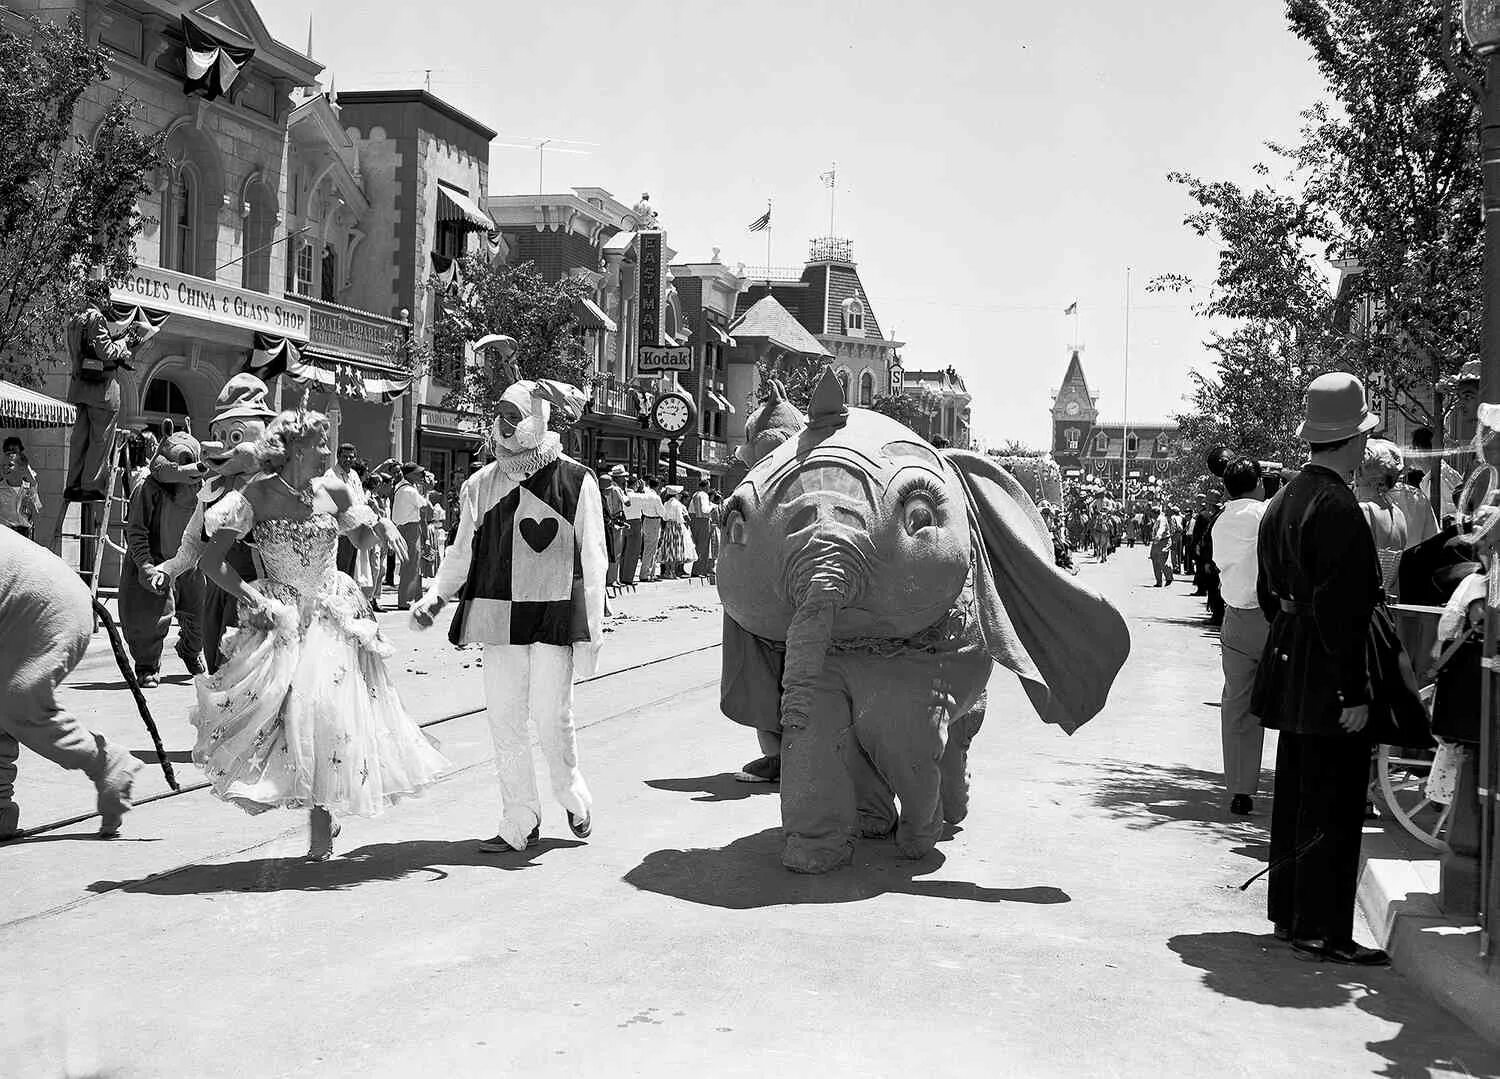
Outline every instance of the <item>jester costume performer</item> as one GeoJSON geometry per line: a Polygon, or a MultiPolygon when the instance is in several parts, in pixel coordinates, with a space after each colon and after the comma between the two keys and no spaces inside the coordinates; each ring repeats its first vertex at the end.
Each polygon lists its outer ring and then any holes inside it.
{"type": "Polygon", "coordinates": [[[486,698],[503,809],[498,834],[480,849],[492,853],[527,849],[539,838],[541,810],[530,745],[529,725],[535,723],[557,800],[564,806],[572,834],[585,839],[591,831],[591,796],[578,764],[573,718],[573,681],[593,674],[602,637],[607,555],[599,486],[592,471],[562,453],[558,435],[547,428],[554,405],[574,419],[581,415],[584,397],[578,388],[553,382],[519,381],[506,388],[492,432],[496,459],[469,479],[461,489],[456,536],[427,595],[413,608],[413,623],[424,629],[448,600],[458,600],[449,638],[457,645],[483,644],[486,698]]]}

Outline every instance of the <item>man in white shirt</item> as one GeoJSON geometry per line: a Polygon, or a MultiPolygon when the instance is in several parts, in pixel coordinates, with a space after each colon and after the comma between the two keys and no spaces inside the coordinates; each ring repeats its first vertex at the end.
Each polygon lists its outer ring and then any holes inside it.
{"type": "MultiPolygon", "coordinates": [[[[329,475],[337,479],[347,487],[354,505],[366,504],[366,496],[360,476],[353,467],[358,459],[358,451],[354,445],[346,443],[339,446],[335,463],[329,468],[329,475]]],[[[337,570],[352,576],[354,572],[357,553],[352,544],[342,536],[338,539],[337,560],[337,570]]]]}
{"type": "Polygon", "coordinates": [[[659,579],[658,555],[664,507],[657,489],[657,480],[649,477],[645,482],[645,489],[638,497],[641,503],[642,523],[641,567],[640,581],[651,582],[659,579]]]}
{"type": "Polygon", "coordinates": [[[1252,690],[1269,628],[1257,598],[1258,532],[1267,506],[1261,497],[1261,467],[1255,459],[1238,458],[1227,465],[1221,478],[1230,500],[1210,531],[1213,559],[1220,572],[1221,590],[1226,607],[1221,632],[1221,661],[1225,680],[1220,701],[1225,784],[1231,796],[1229,810],[1243,817],[1253,812],[1253,797],[1258,791],[1265,731],[1251,709],[1252,690]]]}
{"type": "Polygon", "coordinates": [[[620,583],[626,586],[635,586],[642,552],[643,534],[644,484],[638,479],[633,479],[624,508],[626,527],[623,542],[619,573],[620,583]]]}
{"type": "Polygon", "coordinates": [[[413,602],[421,598],[423,585],[421,571],[421,564],[427,502],[422,489],[424,469],[413,461],[403,465],[401,478],[393,494],[391,517],[406,544],[408,556],[401,564],[397,598],[398,609],[407,610],[413,602]]]}
{"type": "Polygon", "coordinates": [[[709,542],[710,516],[713,504],[709,494],[709,481],[705,479],[698,484],[698,489],[689,501],[687,506],[688,526],[698,557],[694,564],[692,577],[706,577],[712,574],[712,561],[709,555],[709,542]]]}

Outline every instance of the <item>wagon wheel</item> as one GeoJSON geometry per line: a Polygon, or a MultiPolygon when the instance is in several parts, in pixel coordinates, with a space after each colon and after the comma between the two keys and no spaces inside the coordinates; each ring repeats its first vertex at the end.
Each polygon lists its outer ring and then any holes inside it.
{"type": "Polygon", "coordinates": [[[1380,745],[1377,766],[1380,789],[1387,808],[1408,832],[1427,847],[1444,853],[1450,848],[1446,839],[1452,806],[1428,800],[1424,790],[1432,765],[1431,759],[1401,756],[1401,748],[1380,745]]]}

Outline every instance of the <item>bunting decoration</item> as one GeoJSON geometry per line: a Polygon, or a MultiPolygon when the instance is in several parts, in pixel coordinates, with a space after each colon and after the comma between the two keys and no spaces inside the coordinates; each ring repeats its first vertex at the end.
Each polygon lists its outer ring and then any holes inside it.
{"type": "Polygon", "coordinates": [[[101,307],[110,336],[118,339],[133,330],[138,342],[143,343],[158,333],[170,314],[131,304],[111,302],[101,307]]]}
{"type": "Polygon", "coordinates": [[[232,46],[218,40],[191,20],[187,15],[182,15],[181,25],[185,46],[184,93],[190,96],[196,94],[212,101],[226,93],[255,53],[253,49],[232,46]]]}
{"type": "Polygon", "coordinates": [[[305,386],[317,388],[349,400],[390,402],[406,394],[411,389],[411,377],[386,377],[366,372],[359,365],[320,355],[314,360],[306,359],[298,345],[286,338],[256,333],[254,347],[243,369],[267,382],[279,376],[284,375],[305,386]]]}
{"type": "Polygon", "coordinates": [[[258,332],[254,336],[253,349],[243,369],[268,383],[281,374],[289,373],[296,377],[295,372],[302,365],[300,348],[289,339],[258,332]]]}
{"type": "Polygon", "coordinates": [[[454,258],[449,258],[433,252],[430,255],[432,270],[440,291],[446,293],[462,287],[463,281],[462,271],[458,260],[454,258]]]}

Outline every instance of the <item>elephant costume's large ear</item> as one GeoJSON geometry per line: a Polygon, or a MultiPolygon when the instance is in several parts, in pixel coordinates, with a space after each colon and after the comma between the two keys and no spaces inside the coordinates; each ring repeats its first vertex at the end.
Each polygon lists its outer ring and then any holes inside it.
{"type": "Polygon", "coordinates": [[[1129,631],[1121,615],[1105,598],[1056,569],[1050,534],[1030,498],[1011,475],[982,455],[948,450],[943,455],[964,483],[977,550],[975,588],[986,647],[993,660],[1017,674],[1041,719],[1072,732],[1103,709],[1111,687],[1130,651],[1129,631]]]}

